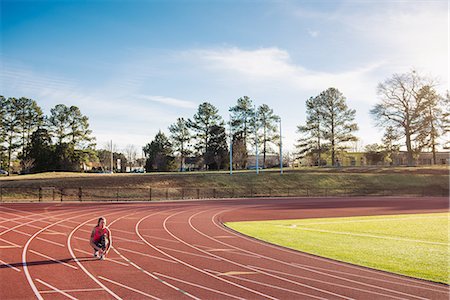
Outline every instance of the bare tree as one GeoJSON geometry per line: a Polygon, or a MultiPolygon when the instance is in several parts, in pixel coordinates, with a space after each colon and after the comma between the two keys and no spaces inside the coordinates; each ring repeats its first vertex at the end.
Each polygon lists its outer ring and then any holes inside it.
{"type": "Polygon", "coordinates": [[[128,144],[125,148],[124,151],[127,159],[127,163],[130,169],[133,167],[137,157],[137,148],[136,146],[132,144],[128,144]]]}
{"type": "Polygon", "coordinates": [[[422,94],[422,90],[426,85],[433,87],[433,82],[429,79],[422,77],[413,69],[411,72],[402,74],[395,74],[390,78],[378,85],[377,92],[381,101],[370,111],[375,120],[378,127],[386,128],[390,126],[398,131],[395,133],[400,135],[405,138],[405,143],[407,151],[407,159],[409,167],[414,164],[414,154],[420,151],[426,144],[424,140],[424,134],[426,119],[427,98],[422,94]]]}

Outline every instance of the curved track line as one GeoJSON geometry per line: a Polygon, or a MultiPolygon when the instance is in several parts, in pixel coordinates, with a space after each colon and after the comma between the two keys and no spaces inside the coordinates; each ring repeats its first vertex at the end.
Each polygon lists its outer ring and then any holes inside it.
{"type": "MultiPolygon", "coordinates": [[[[427,299],[409,294],[386,288],[349,279],[333,275],[303,267],[298,265],[294,265],[290,263],[277,259],[259,254],[258,255],[262,258],[279,263],[290,266],[296,268],[305,269],[308,271],[336,279],[353,283],[360,285],[382,290],[415,298],[420,299],[427,299]]],[[[227,246],[246,253],[253,253],[242,248],[231,245],[213,238],[201,232],[194,227],[193,226],[191,221],[193,216],[189,220],[189,224],[193,229],[207,238],[227,246]]],[[[367,290],[355,288],[348,286],[344,286],[339,284],[331,283],[327,284],[343,287],[350,289],[358,290],[366,293],[375,294],[392,297],[392,298],[399,298],[397,297],[367,290]]],[[[227,210],[216,213],[212,218],[213,223],[216,215],[227,211],[227,210]]],[[[318,280],[313,279],[317,282],[318,280]]],[[[200,212],[196,214],[200,214],[200,212]]]]}
{"type": "MultiPolygon", "coordinates": [[[[157,275],[151,274],[153,273],[147,271],[123,255],[115,248],[112,249],[121,257],[126,261],[131,264],[131,265],[145,274],[151,277],[161,283],[181,293],[194,299],[200,299],[175,286],[158,277],[157,275]]],[[[123,218],[127,217],[136,213],[137,212],[130,214],[122,217],[113,221],[110,225],[111,226],[116,222],[123,218]]],[[[159,211],[152,214],[146,216],[148,217],[153,216],[162,212],[159,211]]]]}
{"type": "MultiPolygon", "coordinates": [[[[91,221],[96,219],[97,218],[92,218],[80,224],[72,230],[68,237],[67,242],[68,249],[71,255],[74,259],[75,261],[80,267],[90,278],[107,292],[113,297],[116,299],[122,299],[112,291],[91,274],[78,260],[75,255],[72,249],[71,244],[71,240],[72,236],[76,230],[87,223],[91,221]]],[[[126,210],[121,208],[122,212],[126,210]]],[[[114,214],[112,213],[106,215],[109,215],[107,216],[114,214]]]]}
{"type": "Polygon", "coordinates": [[[438,288],[440,287],[430,283],[417,279],[408,278],[400,275],[393,275],[383,271],[375,270],[350,264],[328,259],[313,255],[308,254],[298,251],[264,242],[259,240],[255,238],[251,238],[232,230],[227,227],[222,223],[218,223],[216,217],[219,213],[213,216],[213,222],[215,226],[226,232],[238,237],[267,247],[276,249],[287,253],[312,259],[322,261],[340,266],[344,266],[353,269],[359,270],[359,271],[363,270],[366,272],[393,278],[397,280],[407,281],[416,283],[421,285],[430,286],[434,288],[438,288]]]}
{"type": "MultiPolygon", "coordinates": [[[[259,292],[238,284],[219,277],[212,274],[196,267],[182,260],[178,259],[154,246],[145,240],[141,235],[139,231],[139,226],[142,221],[146,219],[146,217],[142,219],[136,224],[136,232],[145,243],[157,251],[176,261],[177,261],[186,266],[202,273],[212,277],[223,282],[230,284],[248,291],[270,299],[277,300],[277,299],[259,292]]],[[[180,211],[182,212],[176,213],[178,214],[183,212],[185,211],[180,211]]]]}
{"type": "MultiPolygon", "coordinates": [[[[368,290],[353,287],[335,283],[328,282],[321,280],[315,279],[283,273],[285,275],[290,275],[299,278],[317,282],[324,284],[333,285],[338,287],[345,288],[353,290],[357,290],[366,293],[379,295],[396,299],[404,299],[400,298],[394,296],[380,293],[368,290]]],[[[192,218],[196,216],[194,215],[190,217],[189,222],[190,227],[203,236],[209,239],[229,247],[246,253],[250,253],[255,254],[255,253],[246,250],[242,248],[236,247],[211,237],[195,228],[192,223],[192,218]]],[[[261,258],[262,258],[279,263],[294,267],[292,264],[276,259],[259,254],[256,254],[261,258]]],[[[255,266],[246,265],[252,269],[263,270],[270,272],[281,273],[274,270],[267,269],[263,269],[255,266]]],[[[354,283],[365,285],[359,282],[354,281],[354,283]]],[[[375,288],[380,288],[377,286],[368,285],[375,288]]],[[[337,279],[346,280],[343,278],[339,278],[337,279]]],[[[264,271],[260,274],[266,274],[264,271]]],[[[322,274],[327,276],[329,275],[324,273],[322,274]]],[[[201,211],[195,215],[202,213],[201,211]]],[[[310,287],[313,289],[315,287],[310,287]]]]}
{"type": "MultiPolygon", "coordinates": [[[[300,283],[284,278],[259,270],[253,268],[225,258],[211,253],[192,245],[177,237],[168,230],[166,229],[168,233],[181,242],[190,247],[208,255],[218,258],[222,260],[246,269],[251,270],[260,274],[263,274],[270,277],[277,278],[277,279],[291,283],[314,290],[327,294],[339,297],[345,299],[353,299],[348,297],[338,294],[325,290],[300,283]]],[[[164,223],[164,227],[167,228],[165,224],[168,218],[173,216],[169,216],[164,223]]],[[[192,215],[189,220],[195,215],[200,213],[195,213],[197,214],[192,215]]]]}
{"type": "Polygon", "coordinates": [[[317,288],[309,286],[305,284],[298,283],[288,279],[282,278],[278,276],[263,272],[239,263],[233,261],[217,255],[213,254],[202,249],[194,246],[177,237],[168,230],[166,226],[166,221],[173,216],[169,216],[164,222],[164,226],[169,234],[181,242],[190,247],[208,255],[218,258],[222,260],[246,269],[248,269],[258,273],[263,274],[267,276],[275,278],[298,285],[300,286],[309,288],[323,293],[343,298],[344,299],[353,299],[348,297],[331,292],[317,288]]]}
{"type": "MultiPolygon", "coordinates": [[[[22,253],[22,261],[24,272],[28,281],[29,284],[36,296],[39,300],[43,300],[43,299],[36,287],[32,279],[28,269],[26,255],[27,250],[31,242],[38,234],[51,227],[65,221],[65,219],[63,219],[55,223],[49,225],[36,232],[33,236],[30,237],[25,245],[23,250],[22,253]]],[[[80,216],[78,215],[68,219],[70,219],[78,217],[80,216]]],[[[66,215],[72,213],[73,213],[73,211],[69,212],[71,213],[64,214],[62,215],[66,215]]]]}

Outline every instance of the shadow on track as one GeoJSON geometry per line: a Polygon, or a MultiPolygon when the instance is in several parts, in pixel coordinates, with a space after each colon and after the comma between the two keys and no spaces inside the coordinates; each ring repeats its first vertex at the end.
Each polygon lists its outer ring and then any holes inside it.
{"type": "MultiPolygon", "coordinates": [[[[19,268],[24,266],[25,264],[27,267],[43,265],[61,264],[65,263],[69,264],[71,263],[75,263],[75,259],[73,258],[64,258],[66,259],[53,260],[49,260],[31,261],[24,263],[21,262],[4,264],[0,264],[0,269],[15,267],[19,268]]],[[[98,261],[99,259],[98,258],[90,257],[80,257],[76,258],[79,262],[94,261],[98,261]]]]}

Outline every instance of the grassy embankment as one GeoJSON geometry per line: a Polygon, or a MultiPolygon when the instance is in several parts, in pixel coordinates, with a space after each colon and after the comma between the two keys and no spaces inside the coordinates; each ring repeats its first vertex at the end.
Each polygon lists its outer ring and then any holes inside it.
{"type": "Polygon", "coordinates": [[[287,169],[282,176],[275,170],[264,170],[257,176],[254,171],[234,172],[232,176],[225,172],[150,173],[142,174],[103,174],[56,172],[14,176],[0,176],[0,186],[23,187],[55,186],[60,187],[106,187],[111,186],[124,188],[129,187],[223,187],[239,187],[252,185],[259,187],[288,187],[301,186],[315,188],[337,188],[346,187],[379,188],[438,187],[449,188],[449,169],[445,167],[430,167],[416,168],[396,167],[392,168],[313,168],[287,169]]]}
{"type": "Polygon", "coordinates": [[[438,213],[434,214],[424,214],[364,217],[266,221],[260,222],[246,222],[226,223],[227,226],[244,234],[275,244],[324,257],[408,276],[449,284],[450,257],[449,250],[449,233],[448,228],[450,213],[438,213]]]}
{"type": "MultiPolygon", "coordinates": [[[[75,189],[81,188],[86,189],[120,189],[120,199],[126,200],[127,196],[131,199],[138,189],[147,189],[152,188],[156,200],[159,192],[160,199],[168,198],[179,199],[182,193],[194,199],[199,194],[200,198],[215,197],[276,196],[288,196],[359,195],[372,194],[381,195],[395,193],[395,195],[409,194],[442,196],[449,189],[449,169],[444,167],[410,168],[316,168],[286,169],[284,174],[280,175],[277,170],[265,170],[256,175],[254,171],[246,171],[234,172],[232,176],[225,172],[209,172],[126,174],[46,173],[20,176],[0,177],[0,185],[6,195],[8,188],[36,189],[40,187],[54,187],[58,189],[73,189],[72,194],[76,193],[75,189]],[[181,188],[187,191],[180,192],[181,188]]],[[[136,195],[137,201],[141,195],[136,195]]],[[[142,193],[149,194],[143,190],[142,193]]]]}

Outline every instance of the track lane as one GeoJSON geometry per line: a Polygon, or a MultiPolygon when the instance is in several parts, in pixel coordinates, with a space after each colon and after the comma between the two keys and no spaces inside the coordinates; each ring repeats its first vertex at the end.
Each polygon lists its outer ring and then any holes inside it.
{"type": "Polygon", "coordinates": [[[2,287],[11,284],[23,287],[25,281],[24,266],[18,264],[17,253],[23,253],[24,246],[35,233],[45,228],[31,240],[27,251],[30,275],[44,298],[112,298],[108,293],[82,270],[73,260],[78,259],[93,277],[121,298],[171,298],[175,295],[187,298],[253,299],[270,297],[287,299],[332,298],[332,295],[316,294],[300,284],[318,287],[344,297],[359,299],[448,299],[450,294],[447,286],[342,263],[275,246],[243,236],[223,226],[226,221],[263,219],[366,215],[448,211],[448,198],[380,199],[338,198],[322,199],[245,199],[154,203],[74,204],[32,204],[26,205],[0,204],[1,217],[0,229],[6,231],[0,238],[0,276],[7,275],[7,280],[0,283],[0,299],[23,299],[30,294],[12,290],[6,291],[2,287]],[[101,261],[81,260],[91,252],[88,239],[95,217],[115,212],[107,219],[113,233],[114,247],[110,253],[111,260],[101,261]],[[57,246],[74,228],[70,247],[57,246]],[[79,216],[57,224],[65,214],[71,212],[79,216]],[[67,274],[74,284],[65,286],[61,274],[67,274]],[[71,246],[74,252],[73,257],[66,254],[71,246]],[[31,262],[41,262],[32,267],[31,262]],[[182,290],[192,297],[175,290],[182,290]],[[69,257],[73,261],[63,261],[69,257]],[[77,270],[66,265],[76,266],[77,270]],[[249,291],[258,291],[261,295],[249,291]]]}

